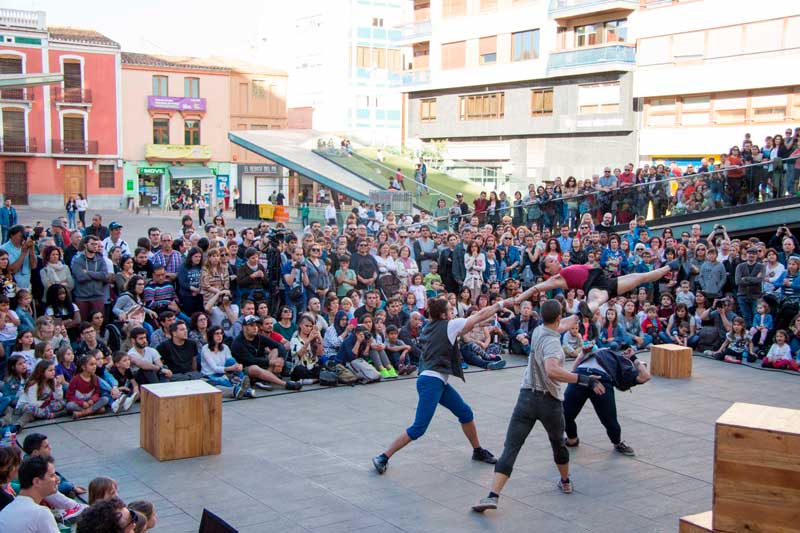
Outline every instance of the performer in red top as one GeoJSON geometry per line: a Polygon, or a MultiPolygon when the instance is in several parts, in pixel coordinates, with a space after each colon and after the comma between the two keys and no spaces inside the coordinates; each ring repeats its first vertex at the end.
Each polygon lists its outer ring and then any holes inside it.
{"type": "Polygon", "coordinates": [[[550,277],[543,282],[533,286],[518,296],[515,301],[520,302],[530,298],[540,292],[556,289],[582,289],[587,299],[579,303],[580,314],[591,319],[595,311],[612,297],[630,292],[640,285],[657,281],[671,271],[677,270],[680,266],[678,261],[672,261],[667,265],[649,272],[629,274],[617,277],[607,277],[603,270],[586,264],[571,265],[563,268],[557,258],[548,255],[542,259],[542,271],[550,277]]]}

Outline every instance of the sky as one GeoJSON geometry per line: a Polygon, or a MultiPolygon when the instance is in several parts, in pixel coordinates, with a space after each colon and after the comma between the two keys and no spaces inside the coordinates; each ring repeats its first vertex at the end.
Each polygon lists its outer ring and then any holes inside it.
{"type": "Polygon", "coordinates": [[[0,0],[0,7],[27,10],[46,11],[48,26],[71,26],[96,30],[120,43],[124,51],[205,57],[213,55],[237,58],[272,67],[288,69],[290,58],[283,52],[290,37],[294,21],[292,3],[304,0],[192,0],[0,0]]]}

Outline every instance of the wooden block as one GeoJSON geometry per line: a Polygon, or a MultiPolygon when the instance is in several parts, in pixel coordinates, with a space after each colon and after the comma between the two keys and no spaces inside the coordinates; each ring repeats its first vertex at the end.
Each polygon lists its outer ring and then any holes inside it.
{"type": "Polygon", "coordinates": [[[796,410],[736,402],[716,421],[713,502],[713,530],[724,532],[800,532],[800,410],[796,410]]]}
{"type": "Polygon", "coordinates": [[[222,392],[201,380],[179,382],[143,385],[141,388],[140,446],[160,461],[216,454],[221,454],[221,434],[222,392]]]}
{"type": "Polygon", "coordinates": [[[652,375],[670,378],[687,378],[691,377],[692,369],[692,361],[693,353],[691,348],[681,346],[673,344],[660,344],[651,347],[651,357],[650,370],[652,375]]]}
{"type": "Polygon", "coordinates": [[[679,521],[679,533],[708,533],[712,532],[712,511],[707,511],[707,512],[681,517],[679,521]]]}

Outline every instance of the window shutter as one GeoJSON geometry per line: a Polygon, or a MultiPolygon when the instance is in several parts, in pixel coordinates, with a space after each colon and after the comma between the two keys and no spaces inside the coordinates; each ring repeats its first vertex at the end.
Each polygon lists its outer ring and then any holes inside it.
{"type": "Polygon", "coordinates": [[[65,116],[63,119],[63,123],[64,141],[84,141],[84,120],[82,116],[78,117],[71,117],[65,116]]]}
{"type": "Polygon", "coordinates": [[[22,62],[21,58],[17,57],[0,57],[0,74],[18,74],[22,73],[22,62]]]}
{"type": "Polygon", "coordinates": [[[77,62],[65,62],[63,66],[64,70],[64,89],[82,89],[81,74],[81,64],[77,62]]]}

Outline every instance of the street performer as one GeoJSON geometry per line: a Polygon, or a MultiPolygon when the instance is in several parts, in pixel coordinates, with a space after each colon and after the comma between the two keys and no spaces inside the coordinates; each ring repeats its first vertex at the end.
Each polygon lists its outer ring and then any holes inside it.
{"type": "Polygon", "coordinates": [[[542,271],[550,277],[543,282],[533,286],[516,297],[517,304],[530,298],[539,293],[555,289],[566,290],[570,289],[583,290],[587,300],[580,301],[579,308],[581,315],[589,319],[593,317],[595,311],[611,298],[630,292],[642,284],[656,282],[671,271],[679,270],[680,263],[676,260],[662,267],[648,272],[634,273],[612,278],[607,277],[603,270],[588,264],[579,264],[563,267],[557,257],[546,255],[542,261],[542,271]]]}

